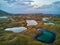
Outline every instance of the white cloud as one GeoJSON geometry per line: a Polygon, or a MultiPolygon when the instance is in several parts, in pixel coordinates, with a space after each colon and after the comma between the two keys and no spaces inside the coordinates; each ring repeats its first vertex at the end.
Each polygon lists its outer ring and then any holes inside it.
{"type": "MultiPolygon", "coordinates": [[[[20,0],[15,0],[15,2],[13,3],[8,3],[8,1],[6,1],[2,0],[1,3],[1,5],[12,8],[24,8],[25,10],[25,6],[27,8],[32,8],[32,4],[31,6],[30,1],[29,2],[25,2],[20,0]]],[[[13,0],[11,0],[11,1],[12,1],[13,0]]],[[[26,1],[27,1],[28,0],[26,0],[26,1]]]]}
{"type": "MultiPolygon", "coordinates": [[[[14,11],[14,12],[24,12],[25,13],[25,12],[29,12],[30,13],[30,12],[40,12],[40,10],[42,11],[41,9],[36,9],[43,6],[43,5],[50,5],[52,2],[54,2],[55,0],[14,0],[14,3],[13,0],[7,0],[7,1],[6,0],[0,0],[0,4],[3,10],[7,10],[7,13],[8,11],[13,12],[14,11]],[[8,1],[10,1],[8,2],[8,1]],[[12,1],[12,2],[11,2],[12,1]],[[10,2],[10,3],[9,2],[10,2]]],[[[57,2],[58,0],[56,0],[57,2]]]]}
{"type": "MultiPolygon", "coordinates": [[[[1,0],[1,5],[12,8],[16,9],[14,8],[23,8],[24,6],[24,10],[26,6],[27,10],[29,8],[36,8],[40,6],[37,4],[38,3],[33,0],[15,0],[16,1],[12,3],[8,3],[8,1],[1,0]]],[[[12,1],[14,0],[12,0],[10,0],[12,1]]]]}

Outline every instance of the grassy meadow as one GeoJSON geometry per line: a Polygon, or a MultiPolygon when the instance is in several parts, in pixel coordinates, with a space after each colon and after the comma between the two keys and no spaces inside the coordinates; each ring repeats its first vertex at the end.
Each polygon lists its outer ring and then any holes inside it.
{"type": "Polygon", "coordinates": [[[49,16],[45,15],[47,16],[43,15],[25,15],[21,16],[23,15],[19,16],[20,15],[16,16],[10,16],[9,18],[2,20],[0,20],[0,45],[48,45],[48,44],[41,42],[38,41],[33,38],[39,33],[37,30],[39,28],[43,29],[48,30],[55,33],[56,35],[56,39],[54,43],[52,44],[55,45],[60,45],[60,18],[55,16],[49,16]],[[7,31],[5,31],[6,28],[13,27],[19,27],[22,26],[27,27],[27,30],[24,31],[19,33],[15,33],[7,31]],[[35,20],[39,23],[35,26],[27,26],[26,21],[27,20],[35,20]],[[44,17],[46,17],[51,18],[47,21],[50,22],[52,22],[56,25],[47,25],[43,24],[46,23],[41,19],[44,17]],[[28,17],[29,17],[29,18],[28,19],[28,17]]]}

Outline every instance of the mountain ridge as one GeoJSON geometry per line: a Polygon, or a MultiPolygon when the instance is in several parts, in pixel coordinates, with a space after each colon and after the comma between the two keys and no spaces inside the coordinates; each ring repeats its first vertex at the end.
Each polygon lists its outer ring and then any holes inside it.
{"type": "Polygon", "coordinates": [[[11,15],[11,14],[5,11],[1,10],[0,11],[0,16],[6,16],[11,15]]]}
{"type": "Polygon", "coordinates": [[[41,15],[42,14],[43,15],[47,15],[56,16],[60,16],[60,14],[48,14],[40,13],[28,14],[13,14],[6,12],[2,10],[0,10],[0,16],[12,16],[17,15],[15,16],[22,15],[38,15],[36,14],[41,15]]]}

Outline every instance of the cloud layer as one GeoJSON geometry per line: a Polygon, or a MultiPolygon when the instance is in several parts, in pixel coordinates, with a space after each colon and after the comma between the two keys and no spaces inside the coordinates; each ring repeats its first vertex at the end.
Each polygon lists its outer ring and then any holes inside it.
{"type": "Polygon", "coordinates": [[[37,0],[39,1],[35,0],[0,0],[0,9],[11,13],[42,13],[40,12],[45,13],[43,12],[47,13],[52,12],[53,13],[55,11],[59,12],[60,8],[60,5],[59,7],[60,3],[59,1],[59,5],[58,3],[52,3],[54,2],[58,2],[59,0],[37,0]]]}

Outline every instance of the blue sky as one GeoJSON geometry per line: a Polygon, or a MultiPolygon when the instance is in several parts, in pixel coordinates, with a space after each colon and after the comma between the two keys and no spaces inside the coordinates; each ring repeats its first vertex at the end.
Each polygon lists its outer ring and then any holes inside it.
{"type": "MultiPolygon", "coordinates": [[[[0,9],[6,11],[10,13],[32,13],[41,12],[41,9],[37,9],[37,8],[42,7],[45,5],[50,5],[54,3],[52,2],[55,2],[60,1],[60,0],[0,0],[0,9]],[[40,10],[40,11],[39,12],[39,10],[40,10]]],[[[43,11],[45,10],[44,8],[43,11]]],[[[48,11],[48,10],[47,9],[47,11],[48,11]]]]}

